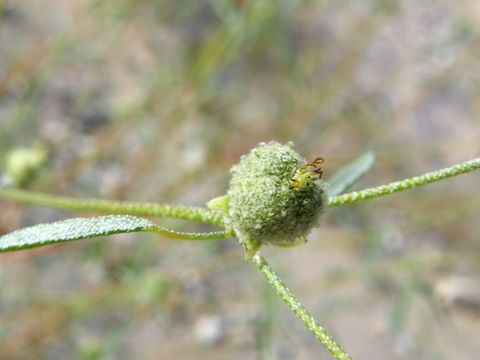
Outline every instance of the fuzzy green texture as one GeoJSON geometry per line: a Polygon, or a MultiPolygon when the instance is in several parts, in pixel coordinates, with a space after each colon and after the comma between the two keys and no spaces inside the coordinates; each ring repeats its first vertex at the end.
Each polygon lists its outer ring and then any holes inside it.
{"type": "Polygon", "coordinates": [[[291,145],[284,145],[277,142],[260,144],[247,155],[242,156],[241,161],[231,169],[231,178],[228,191],[228,212],[226,216],[227,225],[230,225],[240,242],[250,250],[254,250],[264,244],[270,244],[280,246],[290,246],[305,242],[305,237],[317,223],[326,202],[326,196],[323,186],[318,182],[311,180],[299,187],[292,187],[292,178],[307,161],[293,150],[291,145]]]}

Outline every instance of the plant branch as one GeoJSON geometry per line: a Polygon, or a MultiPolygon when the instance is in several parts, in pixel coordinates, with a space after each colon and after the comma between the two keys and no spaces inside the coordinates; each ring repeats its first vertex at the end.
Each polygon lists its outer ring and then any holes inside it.
{"type": "Polygon", "coordinates": [[[226,239],[230,236],[229,232],[225,231],[209,232],[180,232],[165,228],[161,226],[157,225],[156,226],[146,230],[166,237],[171,238],[185,240],[209,240],[222,239],[226,239]]]}
{"type": "Polygon", "coordinates": [[[252,256],[251,260],[257,267],[259,269],[276,292],[298,318],[302,321],[309,331],[313,334],[316,339],[320,341],[331,354],[338,360],[344,360],[351,359],[347,353],[338,345],[328,331],[315,321],[315,320],[311,313],[306,309],[286,286],[259,252],[257,252],[252,256]]]}
{"type": "Polygon", "coordinates": [[[0,199],[21,202],[36,205],[56,208],[74,211],[92,211],[113,214],[125,214],[137,216],[148,216],[178,218],[211,224],[222,227],[224,226],[221,213],[207,208],[153,203],[147,202],[126,202],[97,199],[79,199],[27,191],[23,190],[0,187],[0,199]]]}
{"type": "Polygon", "coordinates": [[[424,174],[423,175],[395,182],[389,184],[371,188],[356,192],[353,192],[330,198],[328,202],[328,207],[334,207],[370,199],[403,191],[449,178],[480,169],[480,157],[472,160],[446,168],[424,174]]]}

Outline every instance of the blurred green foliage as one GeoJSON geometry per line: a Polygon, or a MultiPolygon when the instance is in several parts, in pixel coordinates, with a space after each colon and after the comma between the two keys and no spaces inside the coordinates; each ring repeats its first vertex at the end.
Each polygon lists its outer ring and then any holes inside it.
{"type": "Polygon", "coordinates": [[[25,187],[32,183],[40,170],[47,160],[47,150],[40,145],[34,147],[18,148],[12,150],[5,155],[5,170],[8,177],[11,182],[18,187],[25,187]]]}

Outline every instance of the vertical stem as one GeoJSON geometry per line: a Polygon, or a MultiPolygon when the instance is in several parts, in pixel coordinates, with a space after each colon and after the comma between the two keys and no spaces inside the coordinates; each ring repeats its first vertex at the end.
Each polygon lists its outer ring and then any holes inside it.
{"type": "Polygon", "coordinates": [[[287,287],[266,261],[261,254],[258,252],[252,256],[251,260],[262,273],[277,293],[298,318],[302,321],[309,331],[313,334],[316,339],[320,341],[331,354],[338,360],[351,360],[350,356],[340,347],[326,329],[316,322],[312,315],[299,301],[287,287]]]}

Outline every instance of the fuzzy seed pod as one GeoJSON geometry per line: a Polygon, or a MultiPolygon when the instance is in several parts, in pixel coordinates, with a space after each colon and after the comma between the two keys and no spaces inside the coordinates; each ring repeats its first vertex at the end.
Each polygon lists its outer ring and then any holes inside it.
{"type": "Polygon", "coordinates": [[[247,155],[242,156],[241,161],[231,169],[231,178],[227,195],[228,204],[226,217],[229,224],[242,244],[250,251],[254,251],[264,244],[270,244],[280,246],[290,246],[305,242],[305,237],[317,223],[326,202],[326,194],[322,185],[319,181],[321,174],[321,169],[318,165],[324,161],[320,157],[309,163],[292,149],[292,145],[283,145],[277,142],[260,144],[247,155]]]}

